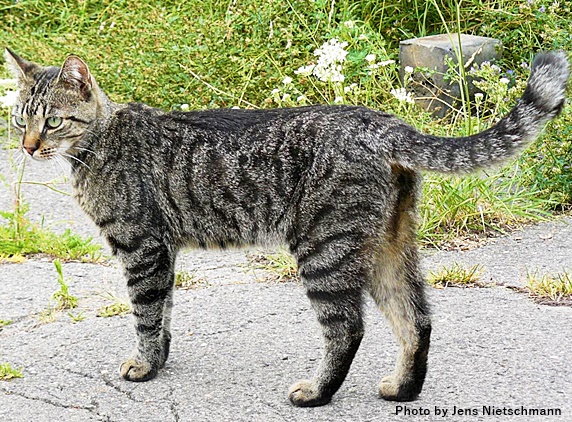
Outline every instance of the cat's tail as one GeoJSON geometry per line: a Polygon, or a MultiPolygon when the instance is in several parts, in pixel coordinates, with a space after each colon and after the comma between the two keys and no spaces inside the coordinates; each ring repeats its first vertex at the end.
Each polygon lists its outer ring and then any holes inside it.
{"type": "Polygon", "coordinates": [[[524,93],[510,113],[498,122],[494,127],[472,136],[456,138],[445,138],[422,134],[410,128],[407,134],[398,129],[387,148],[395,163],[404,167],[450,173],[455,172],[466,172],[496,164],[512,156],[522,149],[538,136],[546,122],[558,115],[564,106],[566,85],[570,74],[568,61],[564,52],[547,52],[536,55],[531,68],[531,73],[524,93]]]}

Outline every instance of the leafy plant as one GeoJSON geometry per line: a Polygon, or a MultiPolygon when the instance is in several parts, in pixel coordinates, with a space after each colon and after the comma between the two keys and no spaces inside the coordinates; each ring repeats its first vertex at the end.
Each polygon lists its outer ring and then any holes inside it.
{"type": "Polygon", "coordinates": [[[24,376],[22,372],[22,368],[17,369],[12,367],[10,363],[0,363],[0,380],[6,381],[9,380],[16,378],[23,378],[24,376]]]}
{"type": "Polygon", "coordinates": [[[175,273],[175,286],[182,289],[190,289],[198,287],[204,287],[209,286],[208,281],[203,277],[198,276],[196,271],[191,272],[182,270],[175,273]]]}
{"type": "Polygon", "coordinates": [[[55,267],[58,274],[58,278],[57,280],[60,286],[60,289],[54,293],[52,297],[56,302],[56,309],[60,310],[71,309],[77,307],[78,302],[78,298],[74,296],[69,293],[69,288],[63,275],[62,266],[60,261],[56,259],[53,263],[55,267]]]}
{"type": "Polygon", "coordinates": [[[123,300],[112,294],[110,292],[104,296],[113,302],[102,307],[98,311],[97,316],[106,318],[110,317],[119,316],[124,316],[131,312],[131,308],[129,304],[123,300]]]}

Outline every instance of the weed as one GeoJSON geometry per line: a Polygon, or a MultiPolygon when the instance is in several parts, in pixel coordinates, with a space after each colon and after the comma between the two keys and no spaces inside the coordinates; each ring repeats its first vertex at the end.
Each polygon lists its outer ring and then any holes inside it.
{"type": "Polygon", "coordinates": [[[7,326],[13,323],[12,322],[11,320],[6,320],[0,319],[0,329],[5,326],[7,326]]]}
{"type": "Polygon", "coordinates": [[[292,255],[284,251],[280,251],[274,254],[260,253],[248,256],[250,266],[255,269],[261,269],[269,273],[272,280],[279,282],[294,280],[298,280],[297,266],[295,260],[292,255]]]}
{"type": "Polygon", "coordinates": [[[54,307],[50,302],[46,308],[39,312],[36,316],[40,323],[44,324],[48,324],[56,321],[59,314],[58,308],[54,307]]]}
{"type": "Polygon", "coordinates": [[[85,262],[98,262],[102,260],[101,246],[93,242],[91,238],[83,238],[67,229],[60,235],[33,223],[25,217],[28,207],[23,205],[20,210],[10,212],[0,211],[0,215],[7,223],[0,226],[0,261],[15,262],[21,262],[25,256],[37,254],[47,254],[67,261],[74,260],[85,262]]]}
{"type": "Polygon", "coordinates": [[[191,272],[184,270],[182,270],[175,273],[175,287],[182,289],[191,289],[199,287],[207,287],[210,285],[207,280],[203,277],[198,276],[196,271],[191,272]]]}
{"type": "Polygon", "coordinates": [[[98,310],[97,316],[106,318],[110,317],[119,316],[124,316],[132,311],[129,304],[123,300],[112,294],[110,292],[104,296],[113,302],[109,304],[102,307],[98,310]]]}
{"type": "Polygon", "coordinates": [[[72,309],[77,307],[78,302],[78,298],[74,296],[69,293],[69,288],[64,278],[61,263],[59,260],[54,260],[54,265],[58,274],[58,278],[57,280],[60,286],[60,289],[54,293],[52,297],[56,302],[55,309],[59,310],[72,309]]]}
{"type": "Polygon", "coordinates": [[[16,378],[23,378],[24,376],[22,372],[22,368],[16,369],[12,367],[10,363],[0,363],[0,380],[6,381],[9,380],[16,378]]]}
{"type": "Polygon", "coordinates": [[[449,267],[444,267],[440,270],[436,272],[430,272],[427,280],[429,284],[436,288],[443,288],[451,286],[454,287],[482,287],[485,285],[478,280],[484,270],[482,266],[477,265],[467,268],[456,262],[455,262],[449,267]]]}
{"type": "Polygon", "coordinates": [[[565,271],[555,274],[545,274],[539,277],[537,270],[533,273],[527,273],[527,284],[526,288],[530,296],[540,303],[551,304],[565,304],[572,305],[572,276],[569,272],[565,271]]]}
{"type": "Polygon", "coordinates": [[[83,312],[79,312],[79,313],[74,315],[71,311],[68,311],[68,315],[71,319],[73,323],[81,322],[87,318],[83,312]]]}

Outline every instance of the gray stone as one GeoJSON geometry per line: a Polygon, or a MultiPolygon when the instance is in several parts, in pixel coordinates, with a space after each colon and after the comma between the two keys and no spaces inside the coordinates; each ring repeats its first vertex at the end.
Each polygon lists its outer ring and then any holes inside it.
{"type": "MultiPolygon", "coordinates": [[[[407,89],[412,92],[417,104],[433,112],[437,117],[443,117],[452,107],[456,107],[458,102],[462,98],[458,78],[446,77],[449,70],[448,61],[458,66],[458,57],[462,56],[462,62],[467,71],[474,65],[500,58],[502,46],[501,41],[496,39],[463,34],[442,34],[438,35],[407,40],[400,42],[400,76],[407,89]],[[411,77],[407,77],[406,67],[427,69],[423,72],[416,71],[411,77]],[[460,40],[461,52],[459,52],[459,38],[460,40]]],[[[469,97],[474,94],[475,88],[470,77],[468,79],[469,97]]]]}

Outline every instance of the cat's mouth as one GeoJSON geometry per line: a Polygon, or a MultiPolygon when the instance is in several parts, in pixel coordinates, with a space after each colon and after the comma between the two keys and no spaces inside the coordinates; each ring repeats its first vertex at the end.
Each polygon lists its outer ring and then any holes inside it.
{"type": "Polygon", "coordinates": [[[21,147],[21,150],[24,155],[33,159],[39,161],[47,160],[55,158],[60,153],[56,147],[42,147],[32,151],[28,150],[27,148],[21,147]]]}

